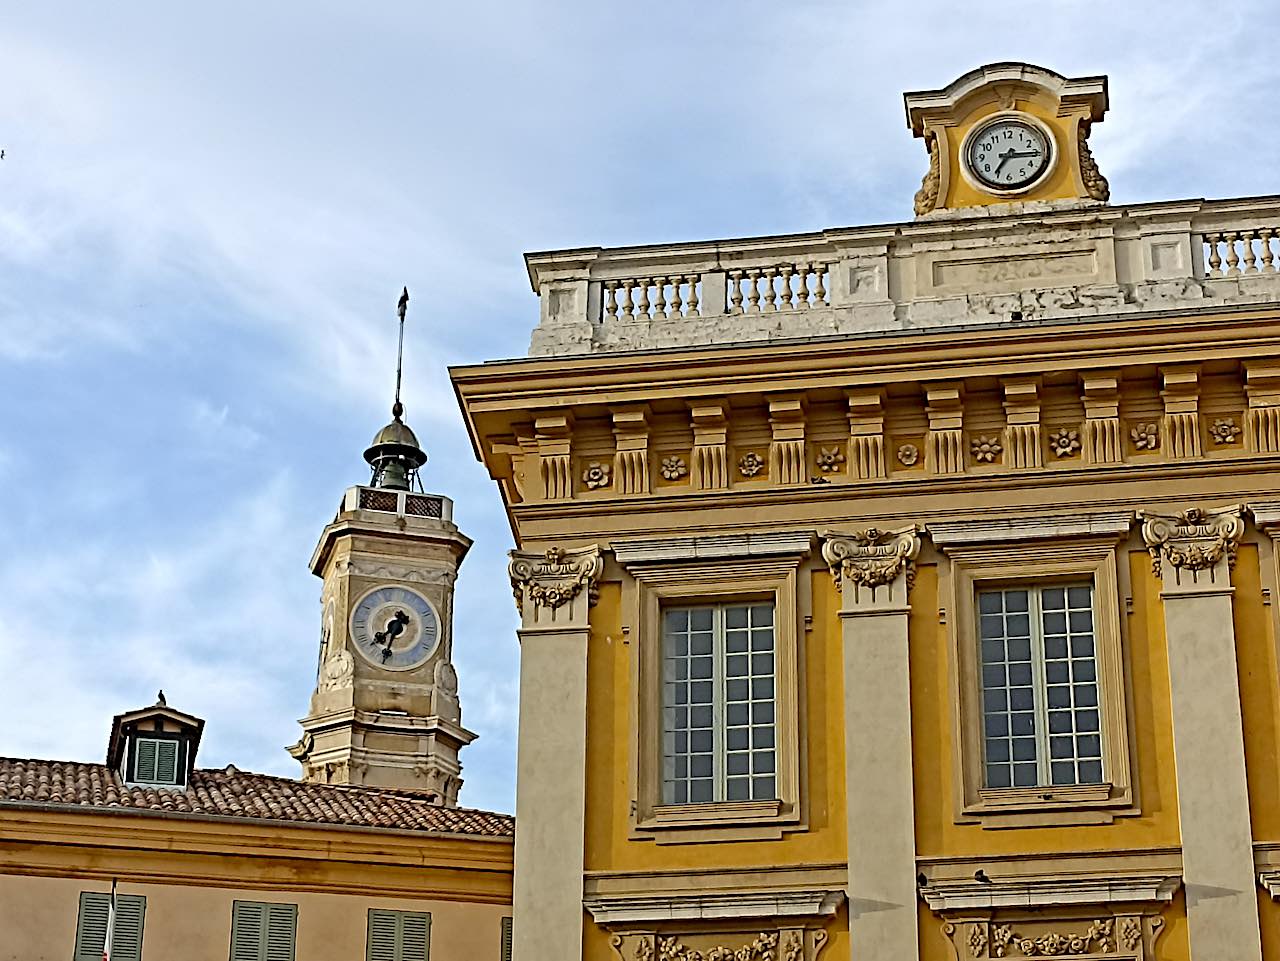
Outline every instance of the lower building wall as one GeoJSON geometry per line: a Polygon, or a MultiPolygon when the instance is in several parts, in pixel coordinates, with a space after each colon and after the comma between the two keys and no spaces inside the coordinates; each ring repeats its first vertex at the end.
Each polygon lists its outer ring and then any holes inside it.
{"type": "MultiPolygon", "coordinates": [[[[430,954],[431,961],[500,961],[502,917],[511,915],[509,906],[347,895],[119,882],[118,893],[146,896],[142,961],[227,961],[230,955],[230,928],[233,901],[242,900],[297,904],[296,958],[300,961],[358,961],[365,957],[367,916],[371,908],[431,913],[430,954]]],[[[80,892],[85,891],[109,892],[111,886],[102,880],[0,875],[0,961],[67,961],[73,956],[80,892]]]]}

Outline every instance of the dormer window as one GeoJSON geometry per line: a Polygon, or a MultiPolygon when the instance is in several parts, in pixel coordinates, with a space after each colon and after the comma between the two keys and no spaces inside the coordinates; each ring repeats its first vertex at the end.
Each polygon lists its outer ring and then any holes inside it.
{"type": "Polygon", "coordinates": [[[133,783],[163,786],[178,786],[186,782],[179,764],[181,742],[176,739],[149,737],[139,735],[132,738],[132,776],[127,779],[133,783]]]}
{"type": "Polygon", "coordinates": [[[157,703],[151,707],[119,715],[114,719],[108,749],[107,762],[127,785],[182,789],[189,783],[204,722],[200,719],[168,707],[161,694],[157,703]]]}

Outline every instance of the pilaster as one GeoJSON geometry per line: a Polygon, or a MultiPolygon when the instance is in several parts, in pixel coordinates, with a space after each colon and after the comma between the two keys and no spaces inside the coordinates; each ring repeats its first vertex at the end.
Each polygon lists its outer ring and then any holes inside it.
{"type": "Polygon", "coordinates": [[[917,905],[908,646],[909,589],[921,540],[914,525],[890,532],[873,529],[853,533],[823,532],[822,553],[841,593],[844,696],[846,811],[849,851],[848,896],[851,940],[863,961],[888,961],[917,957],[917,905]]]}
{"type": "Polygon", "coordinates": [[[1084,461],[1091,464],[1120,463],[1123,459],[1123,444],[1119,413],[1119,400],[1120,378],[1118,371],[1089,371],[1081,374],[1081,391],[1085,412],[1083,456],[1084,461]]]}
{"type": "Polygon", "coordinates": [[[1197,458],[1201,456],[1202,448],[1200,435],[1198,406],[1200,390],[1198,365],[1174,365],[1161,368],[1163,387],[1161,394],[1164,406],[1164,414],[1162,418],[1162,446],[1168,457],[1174,459],[1197,458]]]}
{"type": "Polygon", "coordinates": [[[649,493],[650,487],[649,456],[649,408],[646,404],[632,407],[618,408],[612,411],[616,450],[614,461],[615,486],[618,493],[624,495],[649,493]]]}
{"type": "Polygon", "coordinates": [[[1170,675],[1175,762],[1191,955],[1192,961],[1258,961],[1261,957],[1260,936],[1232,610],[1231,568],[1244,527],[1240,505],[1213,511],[1191,509],[1173,517],[1141,511],[1143,534],[1161,581],[1170,675]]]}
{"type": "Polygon", "coordinates": [[[1280,363],[1273,361],[1250,361],[1245,364],[1245,387],[1248,403],[1246,422],[1246,444],[1249,451],[1260,453],[1280,453],[1280,363]]]}
{"type": "Polygon", "coordinates": [[[807,463],[805,449],[805,427],[806,403],[801,395],[781,397],[771,397],[768,401],[769,419],[772,432],[770,451],[769,477],[771,482],[780,485],[794,485],[807,483],[807,463]]]}
{"type": "Polygon", "coordinates": [[[1041,427],[1040,420],[1039,377],[1005,378],[1002,382],[1004,393],[1004,408],[1006,413],[1005,444],[1007,462],[1013,469],[1042,467],[1041,427]]]}
{"type": "Polygon", "coordinates": [[[572,498],[573,488],[571,457],[574,419],[570,412],[542,414],[536,417],[534,423],[535,439],[540,459],[540,475],[543,485],[545,498],[549,501],[572,498]]]}
{"type": "Polygon", "coordinates": [[[699,402],[690,404],[690,413],[693,431],[692,468],[692,482],[695,488],[705,490],[727,489],[729,485],[726,402],[699,402]]]}
{"type": "Polygon", "coordinates": [[[963,434],[963,410],[964,388],[961,382],[949,382],[931,385],[926,388],[926,410],[929,426],[926,444],[926,471],[933,474],[952,474],[963,473],[965,468],[965,452],[963,434]]]}
{"type": "Polygon", "coordinates": [[[512,552],[509,573],[522,624],[518,631],[521,647],[516,820],[522,825],[515,846],[514,891],[514,957],[578,959],[582,957],[586,730],[586,681],[589,608],[594,604],[604,563],[597,546],[568,551],[554,547],[542,553],[512,552]]]}
{"type": "Polygon", "coordinates": [[[848,444],[848,459],[851,476],[856,479],[877,479],[887,477],[884,454],[884,388],[867,391],[850,391],[846,393],[850,434],[848,444]]]}

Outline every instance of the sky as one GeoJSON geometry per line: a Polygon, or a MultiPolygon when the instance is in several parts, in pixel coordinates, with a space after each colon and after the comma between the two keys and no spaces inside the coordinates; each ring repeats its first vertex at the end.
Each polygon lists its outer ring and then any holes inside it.
{"type": "Polygon", "coordinates": [[[984,62],[1025,59],[1069,76],[1109,75],[1112,109],[1090,142],[1116,203],[1277,193],[1280,125],[1273,3],[1040,0],[1036,3],[704,0],[700,2],[426,2],[0,3],[0,464],[0,756],[102,761],[112,715],[152,703],[162,687],[170,705],[207,719],[198,765],[297,775],[289,755],[313,686],[320,633],[319,582],[307,569],[311,551],[346,487],[368,479],[361,453],[390,411],[399,289],[412,292],[405,346],[405,416],[430,454],[423,484],[455,499],[454,521],[476,541],[458,579],[454,650],[466,725],[481,736],[463,752],[465,806],[513,811],[518,647],[504,555],[513,545],[497,490],[471,452],[445,368],[524,354],[539,311],[521,260],[524,251],[734,237],[908,220],[927,155],[905,126],[901,92],[939,87],[984,62]]]}

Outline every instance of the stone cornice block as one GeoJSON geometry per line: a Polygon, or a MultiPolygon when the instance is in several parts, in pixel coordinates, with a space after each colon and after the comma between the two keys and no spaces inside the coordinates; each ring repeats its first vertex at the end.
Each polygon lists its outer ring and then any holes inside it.
{"type": "Polygon", "coordinates": [[[1037,515],[1029,517],[1002,518],[930,522],[926,532],[935,545],[945,550],[950,547],[986,543],[1079,537],[1107,537],[1117,539],[1126,535],[1134,523],[1135,515],[1130,511],[1101,511],[1089,513],[1077,513],[1066,515],[1037,515]]]}
{"type": "Polygon", "coordinates": [[[621,565],[675,563],[700,560],[772,556],[804,556],[812,551],[815,534],[811,531],[794,532],[774,532],[662,538],[639,538],[613,541],[610,545],[616,559],[621,565]]]}
{"type": "Polygon", "coordinates": [[[989,883],[974,881],[939,881],[920,887],[920,896],[934,912],[942,912],[979,909],[1017,908],[1099,904],[1140,901],[1153,902],[1169,902],[1182,883],[1182,876],[1161,874],[1148,875],[1138,874],[1110,876],[1005,880],[991,879],[989,883]]]}
{"type": "Polygon", "coordinates": [[[634,896],[586,899],[584,905],[597,924],[606,925],[688,920],[820,916],[833,916],[845,899],[845,892],[838,890],[806,890],[751,891],[697,895],[676,895],[665,897],[634,896]]]}

